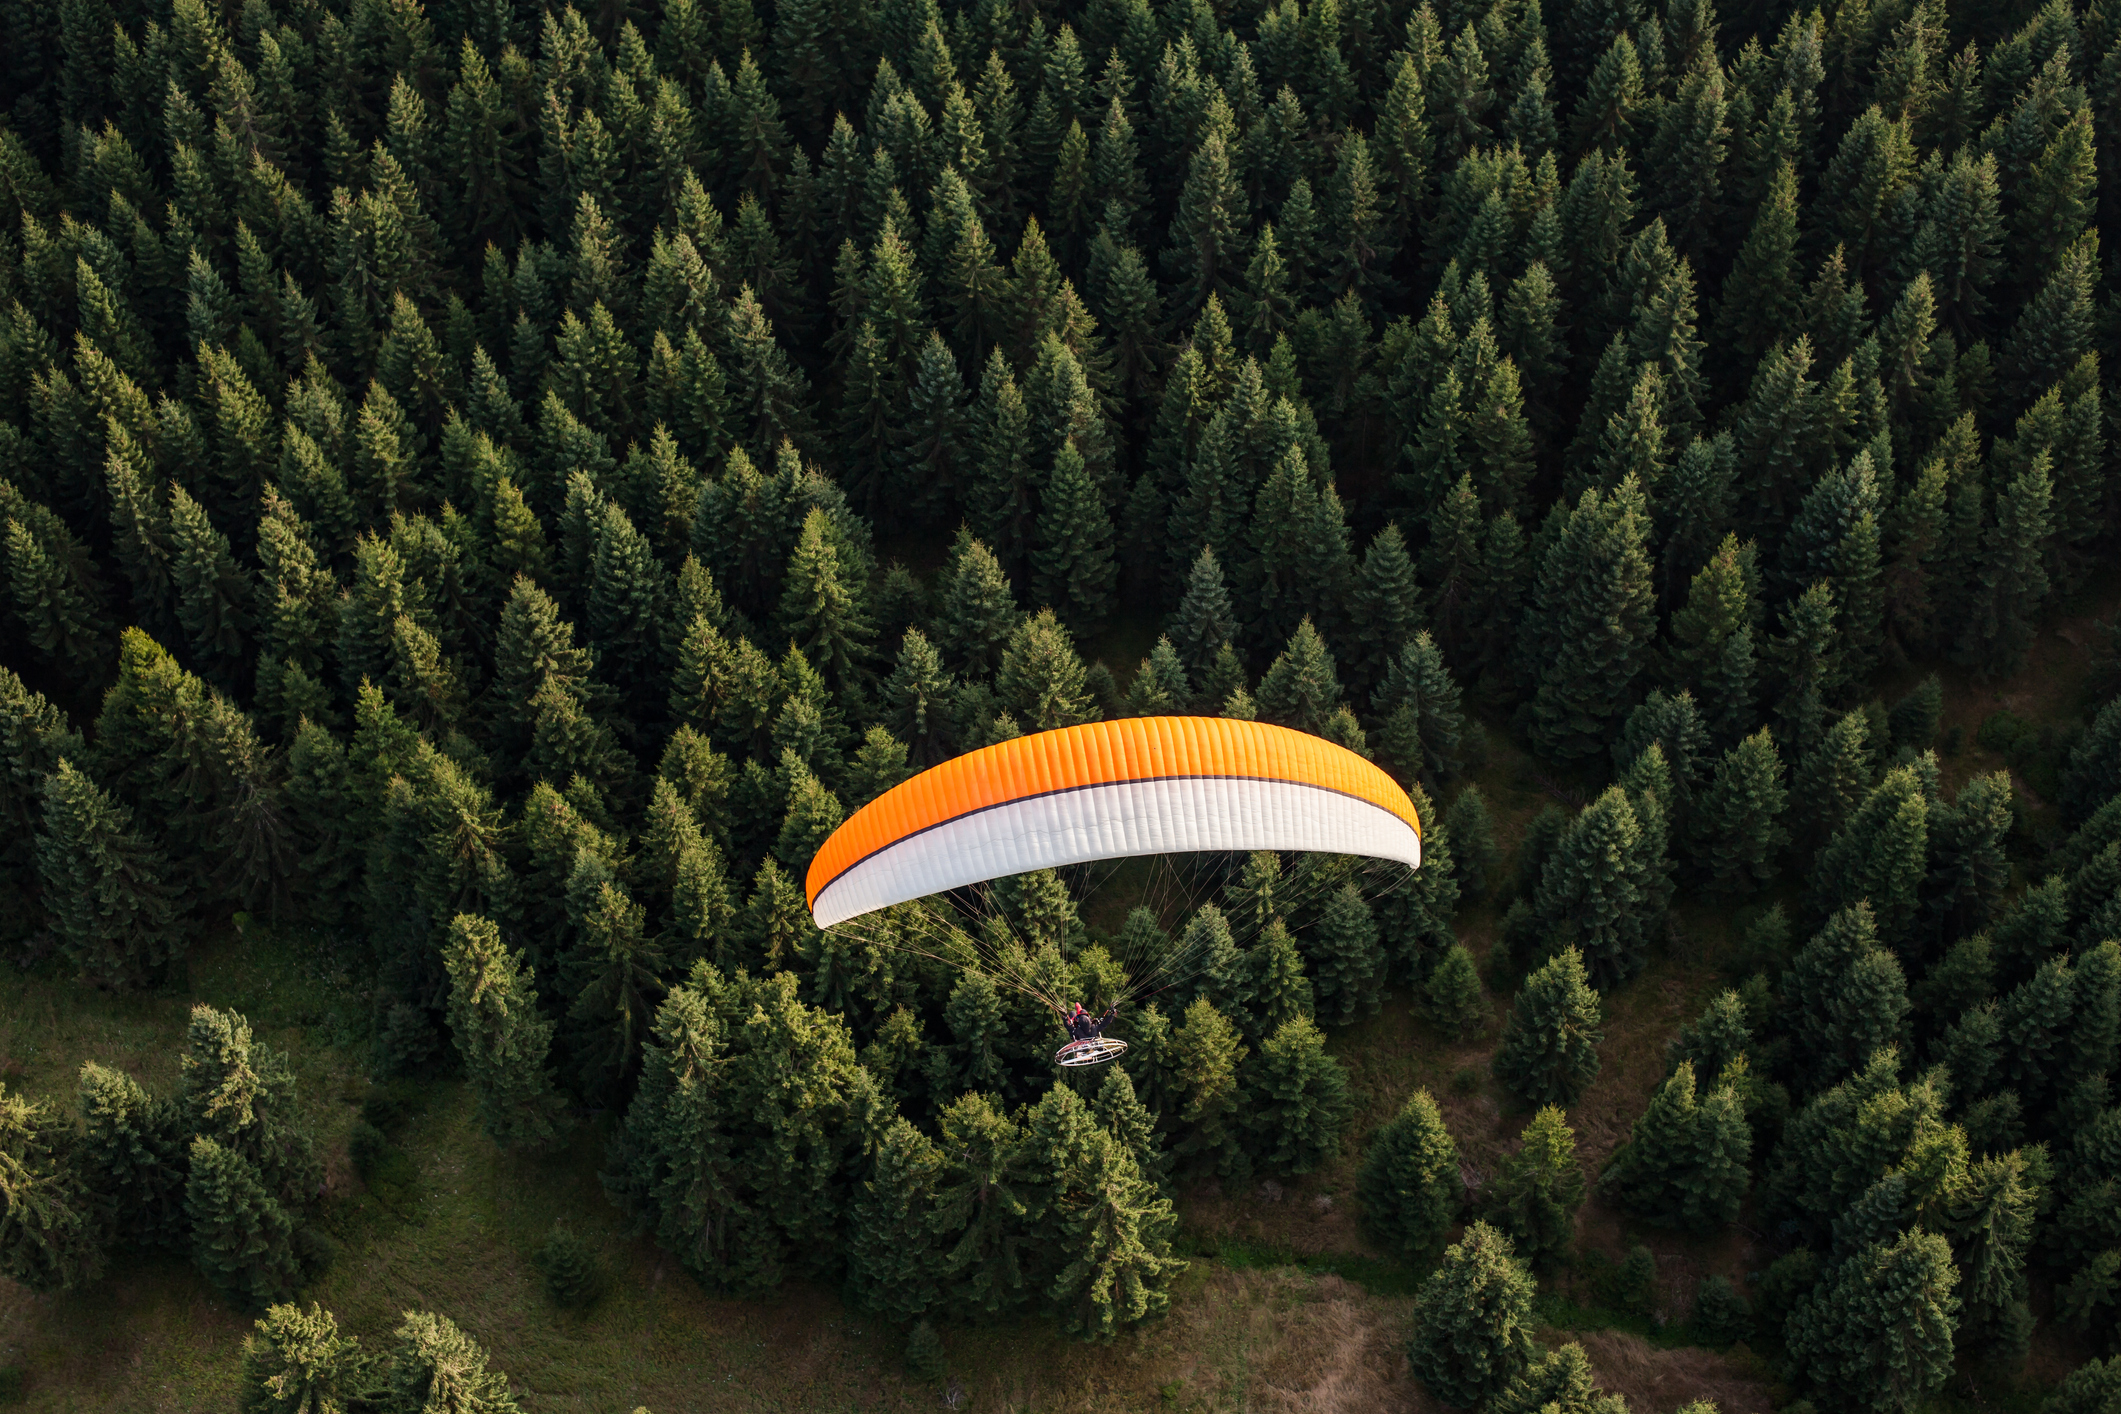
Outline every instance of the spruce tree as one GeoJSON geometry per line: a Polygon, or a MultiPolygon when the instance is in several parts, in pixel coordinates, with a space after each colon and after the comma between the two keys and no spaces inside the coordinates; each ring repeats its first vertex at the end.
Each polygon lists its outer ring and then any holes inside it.
{"type": "Polygon", "coordinates": [[[1439,1400],[1462,1408],[1484,1406],[1502,1394],[1530,1365],[1535,1347],[1531,1332],[1534,1282],[1518,1262],[1510,1240],[1485,1222],[1474,1222],[1461,1241],[1446,1250],[1441,1264],[1424,1282],[1415,1302],[1415,1332],[1408,1350],[1414,1377],[1439,1400]]]}
{"type": "Polygon", "coordinates": [[[1577,950],[1593,984],[1607,989],[1634,976],[1645,964],[1653,930],[1661,920],[1659,873],[1662,867],[1656,811],[1646,814],[1624,786],[1614,785],[1571,821],[1542,869],[1530,906],[1545,936],[1545,953],[1565,947],[1577,950]]]}
{"type": "Polygon", "coordinates": [[[1418,1261],[1433,1251],[1455,1220],[1464,1198],[1458,1150],[1433,1099],[1425,1089],[1415,1090],[1398,1113],[1372,1136],[1356,1183],[1365,1233],[1383,1249],[1405,1260],[1418,1261]]]}
{"type": "Polygon", "coordinates": [[[1386,962],[1375,917],[1356,882],[1348,881],[1327,898],[1317,923],[1304,935],[1303,946],[1308,959],[1318,1021],[1325,1026],[1340,1027],[1377,1011],[1386,962]]]}
{"type": "Polygon", "coordinates": [[[178,891],[167,879],[168,863],[160,850],[132,829],[133,814],[62,757],[43,784],[42,833],[35,839],[38,874],[63,954],[81,973],[118,988],[136,988],[151,984],[184,953],[187,932],[178,891]]]}
{"type": "Polygon", "coordinates": [[[1352,1110],[1346,1073],[1338,1060],[1326,1054],[1323,1035],[1308,1016],[1298,1015],[1280,1024],[1262,1039],[1258,1052],[1245,1070],[1246,1120],[1259,1160],[1273,1172],[1296,1175],[1310,1172],[1334,1158],[1352,1110]]]}
{"type": "Polygon", "coordinates": [[[1605,750],[1646,664],[1654,622],[1654,595],[1647,552],[1648,520],[1640,486],[1629,480],[1608,493],[1589,488],[1567,513],[1539,565],[1525,631],[1517,645],[1527,678],[1536,684],[1525,722],[1537,747],[1563,760],[1577,759],[1605,750]]]}
{"type": "Polygon", "coordinates": [[[869,1173],[850,1204],[847,1249],[849,1295],[857,1305],[895,1320],[918,1320],[938,1299],[943,1254],[933,1237],[930,1207],[933,1189],[942,1169],[942,1157],[934,1142],[900,1117],[883,1131],[869,1164],[869,1173]]]}
{"type": "Polygon", "coordinates": [[[1174,1118],[1174,1155],[1182,1159],[1194,1159],[1226,1176],[1242,1176],[1249,1171],[1249,1162],[1237,1139],[1243,1120],[1243,1098],[1239,1083],[1239,1069],[1248,1053],[1235,1026],[1204,996],[1192,1001],[1172,1036],[1173,1086],[1181,1100],[1174,1118]]]}
{"type": "Polygon", "coordinates": [[[1541,1108],[1523,1129],[1519,1148],[1505,1159],[1485,1197],[1489,1215],[1534,1268],[1543,1269],[1559,1261],[1573,1244],[1576,1210],[1584,1200],[1586,1189],[1571,1130],[1561,1110],[1551,1105],[1541,1108]]]}
{"type": "Polygon", "coordinates": [[[962,529],[952,547],[951,557],[942,574],[933,626],[934,641],[950,669],[968,678],[986,678],[999,668],[1006,648],[1023,617],[1014,600],[1009,581],[991,549],[962,529]]]}
{"type": "Polygon", "coordinates": [[[1319,734],[1340,703],[1340,687],[1333,657],[1320,634],[1307,617],[1291,636],[1286,647],[1262,679],[1256,696],[1263,719],[1319,734]]]}
{"type": "Polygon", "coordinates": [[[504,1374],[489,1369],[486,1351],[445,1316],[409,1310],[394,1333],[396,1344],[383,1370],[384,1396],[407,1407],[448,1410],[455,1414],[521,1414],[504,1374]]]}
{"type": "Polygon", "coordinates": [[[49,1292],[90,1284],[102,1274],[104,1256],[96,1221],[96,1198],[77,1165],[72,1125],[49,1105],[0,1088],[0,1198],[0,1273],[34,1291],[49,1292]]]}
{"type": "Polygon", "coordinates": [[[98,1199],[103,1230],[113,1246],[151,1249],[181,1246],[186,1238],[182,1210],[185,1153],[177,1113],[167,1100],[157,1100],[128,1074],[91,1061],[83,1064],[76,1089],[76,1108],[83,1128],[78,1167],[86,1187],[98,1199]]]}
{"type": "Polygon", "coordinates": [[[1421,1011],[1447,1034],[1463,1043],[1485,1030],[1491,1015],[1490,1007],[1482,991],[1476,965],[1462,944],[1454,943],[1438,959],[1422,984],[1421,1011]]]}
{"type": "Polygon", "coordinates": [[[1063,444],[1048,481],[1038,527],[1038,546],[1033,554],[1035,595],[1041,603],[1055,607],[1072,629],[1081,634],[1100,626],[1111,611],[1117,579],[1111,519],[1101,502],[1073,439],[1063,444]]]}
{"type": "Polygon", "coordinates": [[[451,980],[449,1015],[451,1030],[475,1092],[482,1125],[494,1141],[507,1146],[542,1144],[554,1135],[561,1105],[546,1068],[553,1024],[538,1012],[534,987],[520,954],[507,950],[493,921],[462,913],[453,920],[443,958],[451,980]]]}
{"type": "Polygon", "coordinates": [[[1630,1212],[1650,1222],[1706,1231],[1734,1220],[1742,1204],[1747,1186],[1747,1160],[1751,1139],[1742,1101],[1728,1082],[1697,1100],[1693,1063],[1683,1060],[1652,1098],[1625,1145],[1612,1156],[1600,1180],[1601,1188],[1630,1212]]]}
{"type": "Polygon", "coordinates": [[[1461,768],[1464,726],[1459,689],[1429,633],[1420,632],[1388,662],[1382,681],[1372,695],[1372,707],[1382,719],[1378,742],[1401,768],[1435,789],[1461,768]]]}
{"type": "Polygon", "coordinates": [[[1782,764],[1771,733],[1761,730],[1724,753],[1689,822],[1687,853],[1691,863],[1713,892],[1726,896],[1744,896],[1773,879],[1780,851],[1790,836],[1780,822],[1787,799],[1782,764]]]}
{"type": "Polygon", "coordinates": [[[1917,1228],[1867,1246],[1832,1271],[1814,1291],[1799,1301],[1787,1324],[1787,1341],[1807,1384],[1858,1409],[1911,1410],[1949,1376],[1960,1302],[1954,1291],[1960,1279],[1944,1237],[1917,1228]]]}
{"type": "Polygon", "coordinates": [[[367,1393],[372,1366],[354,1337],[341,1335],[333,1314],[313,1301],[306,1311],[293,1303],[271,1306],[243,1339],[241,1408],[248,1414],[318,1414],[347,1407],[367,1393]]]}
{"type": "Polygon", "coordinates": [[[302,1275],[294,1247],[294,1223],[278,1201],[267,1191],[253,1165],[241,1154],[202,1134],[191,1141],[185,1204],[194,1261],[208,1280],[237,1301],[255,1307],[292,1295],[302,1275]]]}
{"type": "Polygon", "coordinates": [[[1237,620],[1218,560],[1211,545],[1203,545],[1189,572],[1185,593],[1167,629],[1184,664],[1198,678],[1213,662],[1220,648],[1237,637],[1237,620]]]}
{"type": "MultiPolygon", "coordinates": [[[[1490,1408],[1493,1414],[1540,1414],[1548,1408],[1566,1414],[1627,1414],[1628,1404],[1623,1397],[1598,1391],[1589,1360],[1580,1344],[1570,1342],[1541,1354],[1490,1408]]],[[[1683,1407],[1679,1414],[1715,1414],[1715,1405],[1705,1401],[1683,1407]]],[[[1709,1282],[1722,1281],[1721,1277],[1710,1277],[1709,1282]]]]}
{"type": "Polygon", "coordinates": [[[1599,1070],[1597,1047],[1601,1039],[1602,1010],[1597,994],[1591,989],[1580,952],[1572,947],[1562,949],[1528,978],[1513,1006],[1493,1066],[1497,1079],[1523,1102],[1532,1105],[1570,1104],[1580,1096],[1599,1070]]]}
{"type": "Polygon", "coordinates": [[[1086,671],[1068,632],[1049,609],[1042,609],[1036,616],[1021,618],[1008,638],[995,678],[995,692],[1007,709],[1014,712],[1028,731],[1043,731],[1097,719],[1097,709],[1086,691],[1086,671]]]}

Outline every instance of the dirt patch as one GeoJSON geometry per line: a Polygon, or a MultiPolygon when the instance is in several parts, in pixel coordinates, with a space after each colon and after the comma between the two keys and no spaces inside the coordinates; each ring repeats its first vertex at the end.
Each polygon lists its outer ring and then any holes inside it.
{"type": "Polygon", "coordinates": [[[1773,1407],[1773,1386],[1745,1355],[1723,1353],[1699,1348],[1661,1349],[1634,1335],[1610,1330],[1572,1335],[1590,1357],[1600,1387],[1628,1398],[1632,1414],[1667,1414],[1694,1400],[1713,1400],[1720,1414],[1767,1414],[1773,1407]]]}
{"type": "Polygon", "coordinates": [[[1410,1377],[1404,1352],[1406,1318],[1401,1303],[1381,1302],[1336,1276],[1308,1278],[1287,1274],[1220,1273],[1185,1316],[1196,1328],[1195,1343],[1209,1345],[1209,1323],[1268,1321],[1272,1330],[1253,1332],[1249,1377],[1226,1381],[1220,1393],[1229,1406],[1297,1414],[1353,1414],[1357,1411],[1431,1411],[1440,1409],[1410,1377]]]}

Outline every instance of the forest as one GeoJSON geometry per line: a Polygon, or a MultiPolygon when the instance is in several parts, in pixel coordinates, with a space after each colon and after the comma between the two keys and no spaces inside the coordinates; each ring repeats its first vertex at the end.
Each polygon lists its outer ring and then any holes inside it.
{"type": "Polygon", "coordinates": [[[2121,328],[2100,231],[2121,195],[2121,6],[2102,0],[861,0],[0,0],[0,1404],[364,1414],[633,1408],[641,1399],[542,1355],[535,1387],[501,1368],[524,1323],[588,1322],[678,1282],[734,1329],[868,1330],[862,1388],[751,1404],[725,1370],[669,1408],[1077,1408],[1059,1388],[996,1396],[1010,1362],[1148,1359],[1239,1283],[1305,1282],[1311,1253],[1212,1230],[1235,1203],[1341,1213],[1332,1299],[1377,1324],[1370,1392],[1308,1398],[1201,1376],[1127,1387],[1112,1407],[1450,1408],[1492,1414],[2121,1412],[2121,500],[2102,399],[2121,328]],[[1118,1020],[1123,1063],[1058,1073],[1056,1017],[1004,977],[812,922],[802,880],[818,845],[868,800],[955,754],[1061,726],[1143,714],[1224,715],[1313,732],[1390,770],[1422,819],[1423,866],[1392,882],[1340,855],[1200,859],[1179,903],[1127,874],[1038,871],[993,886],[992,940],[1049,993],[1098,1005],[1127,988],[1126,960],[1178,948],[1201,965],[1118,1020]],[[411,1271],[466,1162],[545,1205],[507,1259],[543,1285],[505,1321],[411,1271]],[[200,1395],[111,1396],[82,1345],[107,1312],[214,1310],[200,1395]],[[1630,1404],[1602,1331],[1737,1375],[1630,1404]]]}

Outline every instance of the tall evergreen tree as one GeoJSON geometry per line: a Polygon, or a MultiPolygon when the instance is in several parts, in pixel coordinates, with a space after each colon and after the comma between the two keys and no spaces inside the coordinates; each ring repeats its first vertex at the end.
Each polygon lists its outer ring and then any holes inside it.
{"type": "Polygon", "coordinates": [[[1641,488],[1630,480],[1608,494],[1592,487],[1570,508],[1541,560],[1518,650],[1526,678],[1537,685],[1525,711],[1525,724],[1539,748],[1564,760],[1602,752],[1628,705],[1647,660],[1654,623],[1654,595],[1647,552],[1648,523],[1641,488]]]}
{"type": "Polygon", "coordinates": [[[1383,1248],[1412,1261],[1428,1254],[1448,1231],[1464,1198],[1458,1150],[1434,1101],[1426,1090],[1416,1089],[1399,1112],[1373,1135],[1357,1182],[1365,1231],[1383,1248]]]}
{"type": "Polygon", "coordinates": [[[1530,1365],[1534,1348],[1530,1327],[1535,1283],[1517,1262],[1510,1240],[1485,1222],[1474,1222],[1461,1241],[1446,1250],[1441,1265],[1425,1280],[1416,1301],[1416,1328],[1408,1353],[1415,1377],[1436,1397],[1458,1407],[1483,1406],[1503,1393],[1530,1365]]]}
{"type": "Polygon", "coordinates": [[[1574,1243],[1575,1215],[1587,1193],[1575,1145],[1575,1137],[1560,1109],[1551,1105],[1541,1108],[1522,1131],[1520,1147],[1505,1159],[1487,1196],[1489,1212],[1496,1225],[1514,1241],[1528,1263],[1543,1270],[1558,1262],[1574,1243]]]}
{"type": "Polygon", "coordinates": [[[1497,1078],[1516,1096],[1530,1104],[1572,1104],[1595,1076],[1600,1065],[1596,1049],[1601,1039],[1602,1009],[1597,995],[1590,986],[1581,955],[1575,948],[1564,948],[1529,977],[1515,1002],[1493,1065],[1497,1078]]]}
{"type": "Polygon", "coordinates": [[[538,1012],[534,985],[518,954],[506,950],[496,926],[488,919],[462,914],[453,920],[443,958],[451,978],[450,1026],[478,1099],[482,1125],[496,1142],[506,1145],[536,1144],[553,1137],[560,1104],[545,1066],[553,1025],[538,1012]]]}
{"type": "Polygon", "coordinates": [[[160,850],[132,829],[133,814],[62,757],[43,784],[42,831],[36,842],[38,873],[63,953],[78,970],[109,985],[127,988],[149,985],[184,954],[187,932],[178,891],[167,877],[168,863],[160,850]]]}

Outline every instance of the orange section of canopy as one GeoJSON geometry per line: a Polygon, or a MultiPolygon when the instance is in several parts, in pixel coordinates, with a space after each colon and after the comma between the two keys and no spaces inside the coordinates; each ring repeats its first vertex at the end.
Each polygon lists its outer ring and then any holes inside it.
{"type": "Polygon", "coordinates": [[[946,761],[897,786],[856,812],[821,846],[806,875],[806,897],[814,905],[820,892],[848,869],[891,845],[945,822],[1000,805],[1048,794],[1131,781],[1195,777],[1277,780],[1318,787],[1366,801],[1400,818],[1421,835],[1421,823],[1407,794],[1382,769],[1332,742],[1288,728],[1221,717],[1143,716],[1080,725],[1007,740],[946,761]]]}

